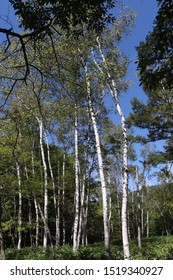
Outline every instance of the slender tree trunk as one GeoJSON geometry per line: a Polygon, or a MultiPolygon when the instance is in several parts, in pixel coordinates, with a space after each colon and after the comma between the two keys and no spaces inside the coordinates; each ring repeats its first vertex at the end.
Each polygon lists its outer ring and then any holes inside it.
{"type": "Polygon", "coordinates": [[[87,226],[88,214],[88,210],[89,194],[89,178],[88,180],[88,184],[86,192],[85,204],[83,209],[83,213],[82,228],[82,245],[87,246],[88,242],[87,241],[87,226]]]}
{"type": "Polygon", "coordinates": [[[54,176],[52,168],[50,156],[50,152],[48,140],[46,133],[45,132],[45,137],[47,148],[48,163],[51,177],[52,182],[53,198],[54,203],[55,217],[55,224],[56,232],[55,241],[56,247],[59,246],[60,242],[60,222],[58,212],[57,205],[56,190],[55,185],[54,176]]]}
{"type": "Polygon", "coordinates": [[[109,191],[108,204],[109,213],[108,216],[108,221],[109,231],[109,235],[111,232],[111,225],[112,211],[112,203],[111,190],[110,185],[111,181],[110,177],[110,173],[108,173],[108,187],[109,191]]]}
{"type": "Polygon", "coordinates": [[[32,208],[31,203],[30,192],[29,183],[28,172],[26,164],[25,165],[25,171],[26,179],[28,183],[28,191],[29,195],[28,200],[28,219],[29,225],[30,241],[30,245],[32,249],[33,246],[33,241],[32,226],[32,208]]]}
{"type": "Polygon", "coordinates": [[[35,234],[35,246],[38,247],[39,241],[39,212],[37,202],[34,196],[34,205],[35,209],[36,221],[36,227],[35,231],[36,229],[35,234]]]}
{"type": "Polygon", "coordinates": [[[29,226],[30,238],[30,245],[32,249],[33,246],[33,241],[32,226],[32,210],[31,203],[31,199],[29,196],[28,201],[28,206],[29,210],[28,217],[29,226]]]}
{"type": "Polygon", "coordinates": [[[138,247],[141,247],[141,207],[140,200],[139,185],[138,172],[138,168],[136,165],[136,182],[137,198],[137,226],[138,238],[137,236],[138,240],[138,247]]]}
{"type": "Polygon", "coordinates": [[[93,106],[91,98],[91,92],[90,81],[88,75],[88,70],[86,65],[84,65],[84,67],[86,78],[87,91],[88,99],[89,110],[91,118],[93,128],[95,136],[96,147],[98,160],[99,173],[101,182],[102,197],[103,205],[103,215],[104,233],[105,256],[109,256],[110,246],[109,227],[108,214],[108,208],[107,195],[106,184],[103,167],[103,162],[101,148],[99,133],[98,131],[96,119],[93,108],[93,106]]]}
{"type": "Polygon", "coordinates": [[[43,166],[44,178],[44,221],[45,219],[44,228],[43,246],[44,251],[48,250],[47,249],[48,235],[48,181],[47,166],[45,158],[45,154],[43,144],[43,124],[42,119],[37,118],[38,124],[39,124],[40,138],[40,146],[42,162],[43,166]]]}
{"type": "Polygon", "coordinates": [[[137,238],[136,237],[135,228],[136,227],[135,224],[136,224],[135,221],[135,209],[134,194],[134,188],[132,191],[131,197],[132,211],[132,227],[133,239],[137,238]]]}
{"type": "Polygon", "coordinates": [[[118,238],[121,238],[121,213],[120,200],[119,195],[119,191],[117,188],[117,195],[116,193],[117,201],[117,211],[118,219],[117,223],[118,227],[118,238]]]}
{"type": "MultiPolygon", "coordinates": [[[[147,214],[146,221],[147,233],[146,234],[148,238],[150,234],[150,226],[149,221],[150,217],[149,208],[147,204],[147,211],[146,216],[147,214]]],[[[148,188],[146,184],[146,195],[147,193],[146,198],[149,199],[148,188]]]]}
{"type": "Polygon", "coordinates": [[[82,232],[82,222],[84,218],[83,216],[84,214],[84,207],[85,191],[85,174],[83,175],[82,184],[81,183],[82,187],[80,198],[81,203],[80,204],[80,212],[79,219],[79,223],[78,238],[77,236],[78,241],[78,245],[80,245],[81,238],[82,232]]]}
{"type": "Polygon", "coordinates": [[[144,190],[142,187],[141,194],[141,234],[143,237],[144,233],[144,207],[143,209],[144,201],[144,190]]]}
{"type": "Polygon", "coordinates": [[[113,98],[119,115],[121,120],[121,124],[123,133],[123,188],[122,207],[122,231],[123,245],[124,255],[124,259],[128,259],[130,258],[130,254],[128,236],[128,217],[127,212],[128,212],[127,208],[128,202],[128,146],[127,135],[126,122],[119,103],[116,89],[114,81],[112,79],[112,88],[110,86],[109,88],[113,98]]]}
{"type": "Polygon", "coordinates": [[[58,158],[58,167],[57,165],[58,172],[58,176],[57,183],[58,181],[58,186],[57,193],[58,191],[57,196],[57,222],[56,220],[57,224],[57,229],[59,229],[59,232],[56,233],[59,235],[59,245],[60,243],[60,238],[61,240],[60,231],[60,200],[61,196],[60,181],[60,175],[61,177],[60,172],[60,161],[58,158]]]}
{"type": "Polygon", "coordinates": [[[63,159],[63,163],[62,178],[62,199],[63,215],[62,220],[63,236],[63,245],[65,245],[66,241],[66,231],[65,220],[64,216],[65,204],[65,171],[66,159],[66,155],[64,152],[63,159]]]}
{"type": "Polygon", "coordinates": [[[21,182],[20,167],[18,162],[16,159],[16,167],[18,182],[18,201],[19,205],[18,212],[18,243],[17,247],[20,251],[21,248],[22,236],[22,229],[21,231],[22,223],[22,195],[21,182]]]}
{"type": "MultiPolygon", "coordinates": [[[[27,170],[26,168],[26,177],[30,191],[32,194],[34,198],[34,203],[37,215],[35,216],[39,218],[39,216],[37,212],[39,211],[40,213],[41,218],[43,222],[44,226],[47,230],[47,234],[49,238],[51,246],[53,249],[53,245],[50,231],[47,223],[42,210],[40,204],[37,200],[35,193],[35,192],[32,188],[30,184],[27,170]]],[[[38,246],[38,233],[36,232],[36,246],[38,246]]],[[[36,229],[37,231],[37,224],[38,222],[36,218],[36,220],[36,229]]]]}
{"type": "MultiPolygon", "coordinates": [[[[36,224],[35,233],[35,246],[38,247],[39,239],[39,212],[37,202],[35,198],[35,197],[34,195],[34,199],[35,215],[35,220],[36,224]]],[[[33,140],[33,145],[31,154],[32,166],[32,174],[34,180],[35,174],[34,158],[34,142],[33,140]]],[[[27,179],[29,182],[28,174],[25,175],[27,175],[27,179]]]]}
{"type": "Polygon", "coordinates": [[[123,134],[123,186],[122,207],[122,237],[123,241],[124,259],[130,259],[130,253],[128,235],[128,217],[127,212],[128,192],[128,150],[127,131],[125,118],[118,100],[118,93],[116,87],[115,81],[112,78],[110,73],[109,72],[106,60],[101,48],[101,45],[99,41],[99,38],[97,38],[98,47],[102,60],[104,64],[104,72],[102,69],[98,64],[94,58],[94,61],[97,67],[104,76],[106,75],[108,80],[107,84],[110,92],[115,104],[118,113],[121,121],[121,125],[123,134]]]}
{"type": "Polygon", "coordinates": [[[77,107],[75,104],[75,125],[74,129],[75,139],[75,195],[74,200],[75,204],[74,215],[73,235],[73,250],[75,251],[79,246],[78,241],[78,237],[79,219],[79,166],[78,149],[78,120],[77,111],[77,107]]]}
{"type": "Polygon", "coordinates": [[[47,235],[49,238],[51,247],[53,248],[52,237],[51,238],[51,233],[49,229],[48,224],[47,225],[46,220],[42,211],[40,204],[37,200],[35,196],[36,203],[37,203],[40,214],[41,217],[44,224],[44,228],[45,226],[47,230],[47,235]]]}

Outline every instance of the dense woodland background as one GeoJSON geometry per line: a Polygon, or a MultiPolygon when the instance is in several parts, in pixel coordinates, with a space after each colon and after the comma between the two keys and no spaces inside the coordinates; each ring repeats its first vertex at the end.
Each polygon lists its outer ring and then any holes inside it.
{"type": "Polygon", "coordinates": [[[172,112],[173,105],[172,82],[172,45],[173,1],[158,1],[160,6],[153,30],[139,46],[137,66],[142,86],[148,98],[146,104],[136,99],[132,100],[133,110],[127,120],[124,115],[118,98],[123,95],[124,101],[131,83],[126,78],[129,60],[118,47],[132,29],[135,19],[135,12],[115,1],[84,1],[80,3],[86,12],[82,13],[75,1],[65,1],[62,7],[57,1],[24,1],[10,1],[20,18],[20,24],[24,31],[21,35],[10,29],[0,28],[0,32],[6,35],[6,39],[0,46],[0,169],[0,254],[2,259],[103,259],[107,258],[118,259],[173,259],[173,185],[172,162],[173,157],[172,134],[173,123],[172,112]],[[134,126],[147,129],[148,133],[145,137],[133,135],[134,126]],[[112,101],[112,110],[119,119],[118,124],[110,119],[110,106],[108,106],[108,96],[112,101]],[[136,157],[135,143],[141,143],[140,159],[136,157]],[[157,140],[165,140],[162,151],[157,150],[157,140]],[[108,14],[109,8],[114,8],[114,16],[108,14]],[[57,8],[60,14],[61,21],[56,18],[57,8]],[[153,178],[157,184],[151,187],[150,183],[153,178]],[[156,143],[155,149],[152,142],[156,143]]]}

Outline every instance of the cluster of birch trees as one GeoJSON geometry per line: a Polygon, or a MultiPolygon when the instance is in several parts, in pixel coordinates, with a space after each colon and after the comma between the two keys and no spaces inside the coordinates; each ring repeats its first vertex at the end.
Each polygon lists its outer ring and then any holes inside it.
{"type": "Polygon", "coordinates": [[[117,47],[124,33],[128,33],[134,17],[130,11],[126,15],[122,14],[112,27],[106,30],[99,36],[93,32],[85,31],[84,37],[76,38],[72,36],[58,35],[58,31],[51,35],[51,39],[43,39],[38,46],[28,45],[28,50],[34,62],[34,66],[31,70],[25,83],[19,78],[23,75],[22,68],[23,61],[19,44],[16,40],[4,54],[4,62],[1,71],[1,104],[3,104],[1,112],[1,152],[5,162],[2,160],[4,177],[1,184],[1,196],[4,222],[9,231],[14,244],[20,249],[26,232],[30,235],[30,243],[37,246],[40,241],[40,223],[42,223],[41,233],[44,251],[48,245],[57,246],[61,243],[66,244],[66,231],[69,229],[74,250],[78,249],[79,245],[87,243],[87,235],[88,209],[90,201],[98,199],[94,191],[90,195],[90,186],[96,175],[98,185],[100,185],[100,191],[96,186],[96,193],[99,192],[102,198],[103,234],[106,255],[109,255],[110,243],[110,231],[111,209],[109,202],[112,190],[109,190],[111,168],[106,167],[106,161],[110,158],[112,166],[119,160],[119,170],[114,172],[120,172],[121,182],[113,184],[122,192],[122,229],[125,258],[130,258],[127,228],[128,155],[127,131],[125,119],[119,101],[119,93],[128,89],[128,84],[125,80],[128,62],[126,58],[117,47]],[[105,146],[118,146],[116,138],[111,145],[106,137],[106,133],[117,133],[118,128],[109,120],[105,100],[107,95],[111,96],[114,109],[118,114],[121,122],[119,147],[115,149],[115,154],[109,152],[105,146]],[[71,164],[70,174],[72,182],[68,182],[66,176],[67,164],[71,164]],[[70,211],[71,221],[65,219],[66,207],[70,211]],[[48,224],[52,218],[55,225],[52,233],[48,224]],[[68,199],[73,199],[73,205],[69,206],[68,199]],[[28,230],[25,224],[28,218],[28,230]],[[8,191],[10,196],[5,197],[8,191]],[[70,223],[70,229],[66,222],[70,223]],[[33,233],[33,222],[35,230],[33,233]],[[72,197],[67,199],[67,195],[72,197]]]}
{"type": "Polygon", "coordinates": [[[126,80],[128,60],[118,47],[124,35],[128,34],[133,24],[134,14],[125,8],[124,13],[117,15],[116,21],[99,35],[94,32],[83,29],[83,36],[67,36],[55,26],[48,38],[44,37],[36,44],[32,41],[26,44],[29,55],[27,80],[23,79],[27,72],[22,69],[27,59],[23,55],[20,42],[15,38],[4,54],[2,47],[1,52],[2,57],[0,73],[1,78],[0,143],[0,225],[1,255],[5,247],[13,246],[19,248],[26,246],[43,246],[44,251],[51,247],[72,243],[74,251],[80,246],[99,240],[104,240],[105,255],[109,256],[111,240],[122,237],[125,260],[130,258],[129,238],[137,236],[136,229],[138,229],[139,247],[141,234],[145,227],[145,219],[142,220],[142,231],[140,218],[146,216],[147,234],[149,234],[149,211],[142,209],[142,216],[140,200],[134,205],[134,197],[139,197],[138,180],[138,172],[136,168],[136,176],[137,196],[134,191],[130,197],[132,209],[128,211],[128,171],[129,167],[128,158],[133,158],[133,150],[132,143],[128,141],[130,133],[127,128],[126,120],[119,101],[120,94],[128,89],[129,84],[126,80]],[[113,110],[118,117],[120,125],[112,122],[109,116],[109,108],[107,100],[111,100],[113,110]],[[137,204],[138,212],[132,207],[137,204]]]}

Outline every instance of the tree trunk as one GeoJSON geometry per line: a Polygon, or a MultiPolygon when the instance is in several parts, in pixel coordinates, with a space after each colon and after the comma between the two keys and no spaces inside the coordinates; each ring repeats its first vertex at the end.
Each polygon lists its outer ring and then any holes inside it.
{"type": "Polygon", "coordinates": [[[104,64],[104,73],[102,69],[99,65],[94,58],[94,61],[97,67],[104,76],[105,76],[106,73],[107,83],[108,87],[115,104],[118,113],[121,121],[121,125],[123,134],[123,186],[122,207],[122,235],[123,243],[124,259],[130,259],[130,253],[128,235],[128,217],[127,213],[128,193],[128,148],[127,133],[125,117],[124,117],[118,98],[118,93],[116,87],[115,82],[112,78],[110,72],[109,74],[107,63],[104,55],[102,51],[100,42],[98,37],[97,40],[99,50],[102,60],[104,64]]]}
{"type": "Polygon", "coordinates": [[[64,217],[65,203],[65,171],[66,159],[66,155],[64,152],[63,159],[63,163],[62,178],[62,199],[63,215],[62,220],[63,236],[63,245],[65,245],[66,241],[66,232],[65,221],[64,217]]]}
{"type": "Polygon", "coordinates": [[[44,228],[43,246],[44,251],[48,250],[47,249],[48,233],[48,181],[47,166],[45,158],[45,154],[43,144],[43,124],[42,119],[37,118],[38,124],[39,124],[40,138],[40,146],[42,162],[43,166],[44,180],[44,221],[45,219],[44,228]]]}
{"type": "Polygon", "coordinates": [[[78,150],[78,120],[77,111],[77,107],[75,104],[75,124],[74,128],[75,140],[75,191],[74,204],[75,202],[74,217],[73,234],[73,250],[75,251],[79,246],[78,241],[78,237],[79,219],[79,167],[78,150]]]}
{"type": "Polygon", "coordinates": [[[55,217],[55,230],[56,228],[55,241],[56,247],[59,246],[60,242],[60,221],[58,213],[57,205],[56,190],[55,185],[54,176],[52,168],[50,156],[50,152],[48,140],[46,133],[45,132],[45,137],[47,148],[47,152],[48,162],[51,178],[52,182],[53,198],[54,203],[55,217]]]}
{"type": "Polygon", "coordinates": [[[90,181],[88,177],[88,184],[86,192],[85,204],[83,209],[83,213],[82,228],[82,245],[87,246],[88,243],[87,238],[87,226],[88,214],[88,210],[89,194],[89,186],[90,182],[89,184],[90,181]]]}
{"type": "Polygon", "coordinates": [[[141,194],[141,234],[143,237],[144,233],[144,206],[143,208],[144,202],[144,190],[142,187],[141,194]]]}
{"type": "MultiPolygon", "coordinates": [[[[36,224],[35,233],[35,246],[38,247],[39,237],[39,212],[37,202],[35,198],[35,197],[34,195],[34,199],[35,215],[35,220],[36,224]]],[[[33,142],[32,150],[31,154],[32,166],[32,172],[33,180],[35,175],[34,159],[34,140],[33,142]]],[[[27,176],[27,180],[29,181],[28,174],[27,176]]]]}
{"type": "Polygon", "coordinates": [[[29,195],[28,200],[28,219],[29,225],[30,241],[30,245],[32,249],[33,246],[33,241],[32,226],[32,210],[31,203],[30,192],[29,183],[28,172],[26,164],[25,165],[25,171],[26,179],[28,183],[28,197],[29,195]]]}
{"type": "Polygon", "coordinates": [[[96,118],[94,113],[93,106],[91,98],[91,94],[90,81],[88,75],[88,70],[86,65],[84,65],[84,67],[86,78],[87,91],[88,99],[89,110],[91,118],[93,128],[95,136],[96,147],[98,160],[99,173],[101,182],[102,197],[103,205],[103,215],[104,233],[105,256],[109,256],[110,246],[109,230],[108,213],[108,206],[107,197],[106,184],[103,167],[103,162],[101,148],[100,139],[96,121],[96,118]]]}
{"type": "Polygon", "coordinates": [[[141,247],[141,207],[140,200],[139,185],[138,172],[138,168],[136,165],[136,183],[137,199],[137,226],[138,238],[137,236],[138,242],[138,247],[141,247]]]}
{"type": "Polygon", "coordinates": [[[20,251],[21,248],[22,236],[22,228],[21,230],[22,224],[22,195],[21,182],[20,167],[18,162],[16,159],[16,168],[17,172],[18,184],[18,201],[19,205],[18,210],[18,243],[17,247],[20,251]]]}
{"type": "Polygon", "coordinates": [[[39,241],[39,212],[37,202],[34,196],[34,205],[35,209],[36,221],[36,225],[35,240],[35,246],[38,247],[39,241]]]}
{"type": "Polygon", "coordinates": [[[32,249],[33,246],[33,241],[32,226],[32,210],[31,203],[31,199],[29,196],[28,201],[28,206],[29,210],[28,217],[29,226],[30,238],[30,245],[32,249]]]}
{"type": "MultiPolygon", "coordinates": [[[[44,224],[44,226],[47,230],[47,235],[49,238],[51,247],[53,248],[52,237],[51,238],[51,233],[49,229],[48,224],[47,224],[43,213],[39,202],[36,200],[36,196],[35,198],[36,202],[38,206],[38,207],[42,220],[44,224]]],[[[43,248],[44,250],[45,252],[45,248],[43,248]]]]}
{"type": "Polygon", "coordinates": [[[80,198],[80,212],[79,219],[79,223],[78,238],[77,236],[78,240],[78,245],[80,245],[81,238],[82,234],[82,228],[83,230],[82,223],[82,222],[84,218],[83,215],[84,217],[84,207],[85,191],[85,174],[83,175],[82,184],[81,183],[82,187],[80,198]]]}

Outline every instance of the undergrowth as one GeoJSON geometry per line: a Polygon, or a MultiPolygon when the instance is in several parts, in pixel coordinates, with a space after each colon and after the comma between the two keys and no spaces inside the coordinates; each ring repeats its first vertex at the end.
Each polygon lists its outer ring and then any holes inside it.
{"type": "MultiPolygon", "coordinates": [[[[85,246],[81,246],[78,250],[74,252],[72,246],[67,245],[61,246],[55,249],[49,248],[45,253],[42,247],[32,248],[27,247],[20,250],[13,248],[7,248],[5,252],[6,258],[8,260],[70,260],[106,260],[107,258],[104,254],[104,248],[102,243],[96,243],[91,245],[85,246]]],[[[173,236],[161,236],[163,237],[158,237],[144,238],[142,241],[142,246],[140,249],[137,245],[137,240],[130,241],[131,258],[135,260],[173,260],[173,236]]],[[[111,243],[110,250],[110,259],[115,260],[123,260],[123,250],[121,241],[115,241],[111,243]]]]}

